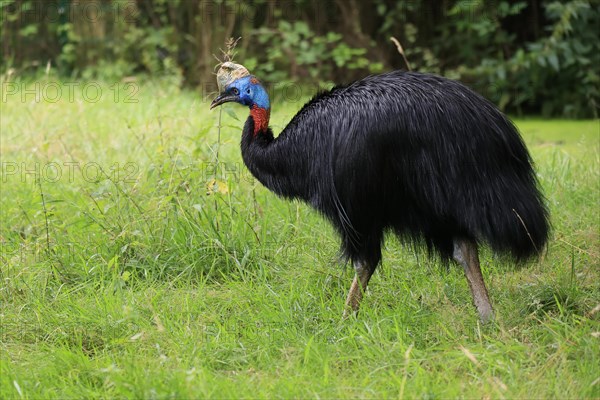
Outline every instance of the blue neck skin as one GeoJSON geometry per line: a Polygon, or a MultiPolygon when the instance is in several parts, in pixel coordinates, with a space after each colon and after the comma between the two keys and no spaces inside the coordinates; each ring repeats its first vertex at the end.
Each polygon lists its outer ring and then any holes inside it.
{"type": "Polygon", "coordinates": [[[270,109],[270,102],[269,97],[266,91],[263,86],[259,83],[253,85],[254,87],[254,93],[253,98],[254,104],[260,108],[262,108],[268,110],[270,109]]]}

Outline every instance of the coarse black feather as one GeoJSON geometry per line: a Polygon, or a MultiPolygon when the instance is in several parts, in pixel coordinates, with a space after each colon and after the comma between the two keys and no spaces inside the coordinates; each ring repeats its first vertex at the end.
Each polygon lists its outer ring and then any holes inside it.
{"type": "Polygon", "coordinates": [[[528,259],[543,250],[549,234],[548,214],[533,171],[531,158],[516,128],[492,103],[460,83],[434,75],[398,71],[368,77],[344,87],[339,87],[315,97],[300,110],[276,139],[270,129],[254,135],[254,118],[249,117],[244,127],[241,146],[244,161],[255,177],[269,189],[281,196],[305,200],[331,221],[341,236],[343,253],[350,259],[376,266],[381,258],[381,246],[385,231],[390,230],[411,243],[425,243],[430,252],[446,260],[452,257],[453,239],[467,239],[488,244],[494,251],[508,254],[518,261],[528,259]]]}

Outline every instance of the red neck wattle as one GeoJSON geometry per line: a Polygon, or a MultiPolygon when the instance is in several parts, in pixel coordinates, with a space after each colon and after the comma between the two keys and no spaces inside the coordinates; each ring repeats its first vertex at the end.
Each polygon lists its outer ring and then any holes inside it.
{"type": "Polygon", "coordinates": [[[254,121],[254,137],[261,131],[266,132],[268,128],[269,121],[270,115],[270,109],[259,108],[255,103],[250,110],[250,114],[254,121]]]}

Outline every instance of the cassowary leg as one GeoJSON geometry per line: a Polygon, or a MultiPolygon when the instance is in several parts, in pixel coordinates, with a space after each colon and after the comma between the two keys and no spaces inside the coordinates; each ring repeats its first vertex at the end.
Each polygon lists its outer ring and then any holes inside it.
{"type": "Polygon", "coordinates": [[[453,257],[464,269],[472,295],[474,303],[477,309],[482,322],[488,322],[493,316],[493,311],[485,285],[479,262],[477,244],[468,240],[454,240],[454,248],[453,257]]]}
{"type": "Polygon", "coordinates": [[[374,268],[370,268],[366,263],[354,262],[354,266],[356,274],[349,291],[345,305],[344,317],[348,317],[352,313],[357,313],[360,306],[360,303],[369,281],[374,271],[374,268]]]}

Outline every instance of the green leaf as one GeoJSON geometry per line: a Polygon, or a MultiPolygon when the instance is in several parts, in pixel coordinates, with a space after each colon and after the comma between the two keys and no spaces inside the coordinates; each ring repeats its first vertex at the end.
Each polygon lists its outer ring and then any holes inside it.
{"type": "Polygon", "coordinates": [[[19,30],[19,35],[22,37],[27,37],[36,35],[38,33],[38,29],[37,25],[31,24],[30,24],[19,30]]]}
{"type": "Polygon", "coordinates": [[[552,66],[554,70],[558,72],[560,68],[559,65],[559,63],[558,56],[554,53],[550,54],[549,54],[547,58],[548,59],[548,63],[552,66]]]}
{"type": "Polygon", "coordinates": [[[235,113],[232,108],[228,107],[225,107],[224,109],[225,113],[235,120],[240,121],[239,119],[235,113]]]}
{"type": "Polygon", "coordinates": [[[545,67],[546,65],[546,59],[541,55],[540,54],[537,58],[537,62],[541,67],[545,67]]]}

